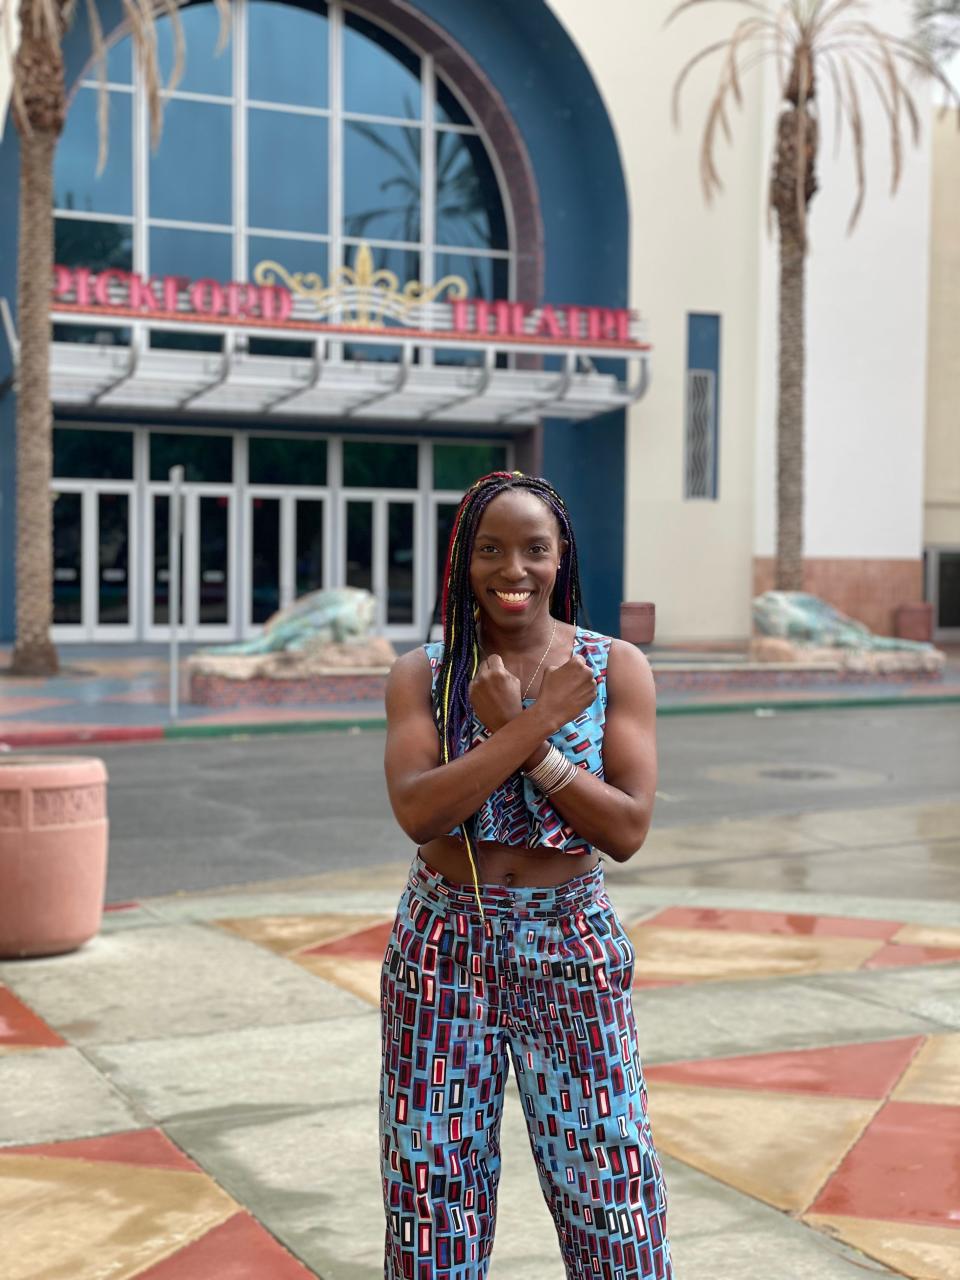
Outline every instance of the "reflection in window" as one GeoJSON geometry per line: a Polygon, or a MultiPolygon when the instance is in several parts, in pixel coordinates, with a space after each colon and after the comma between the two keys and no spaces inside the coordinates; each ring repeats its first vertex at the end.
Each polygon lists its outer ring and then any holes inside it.
{"type": "MultiPolygon", "coordinates": [[[[224,48],[217,54],[221,30],[219,13],[211,2],[180,9],[179,13],[185,45],[185,55],[182,78],[176,87],[178,91],[199,92],[227,96],[232,94],[232,58],[231,54],[232,24],[228,25],[224,48]]],[[[174,62],[173,28],[170,21],[156,21],[158,62],[163,85],[168,82],[174,62]]]]}
{"type": "Polygon", "coordinates": [[[55,624],[68,625],[80,625],[83,621],[82,578],[82,493],[62,493],[54,495],[53,512],[53,528],[54,586],[53,619],[55,624]]]}
{"type": "Polygon", "coordinates": [[[97,118],[98,108],[98,90],[79,88],[68,114],[63,134],[55,152],[54,171],[54,205],[61,209],[131,216],[132,212],[132,95],[128,93],[108,93],[108,149],[104,171],[98,175],[99,134],[97,118]]]}
{"type": "Polygon", "coordinates": [[[53,433],[53,473],[56,478],[109,479],[133,479],[133,435],[128,431],[80,430],[56,428],[53,433]]]}
{"type": "Polygon", "coordinates": [[[130,579],[129,570],[130,537],[129,532],[129,498],[128,494],[102,493],[98,495],[98,542],[99,548],[97,622],[102,625],[121,625],[130,623],[129,604],[130,579]]]}
{"type": "Polygon", "coordinates": [[[229,225],[232,221],[231,179],[233,146],[232,131],[232,110],[230,106],[190,100],[171,99],[165,106],[163,131],[158,148],[150,157],[150,213],[152,217],[229,225]]]}
{"type": "MultiPolygon", "coordinates": [[[[374,272],[383,269],[390,271],[396,277],[398,290],[402,291],[407,282],[419,280],[421,270],[419,253],[413,250],[389,249],[378,246],[371,247],[374,272]]],[[[344,358],[350,360],[398,363],[402,353],[401,347],[362,343],[349,343],[344,346],[344,358]]],[[[404,320],[385,314],[370,316],[372,323],[382,328],[402,327],[404,320]]],[[[346,245],[344,251],[352,266],[356,266],[356,248],[346,245]]]]}
{"type": "Polygon", "coordinates": [[[303,273],[317,273],[325,282],[328,271],[328,246],[325,242],[256,235],[248,237],[248,268],[250,281],[255,279],[255,270],[259,263],[266,261],[277,262],[292,274],[303,273]]]}
{"type": "Polygon", "coordinates": [[[343,444],[343,482],[346,487],[367,488],[417,488],[417,475],[418,446],[413,443],[397,443],[345,440],[343,444]]]}
{"type": "Polygon", "coordinates": [[[414,616],[414,504],[410,502],[390,502],[388,506],[387,585],[387,624],[413,623],[414,616]]]}
{"type": "Polygon", "coordinates": [[[471,298],[494,299],[505,299],[509,297],[509,265],[507,259],[489,258],[464,254],[438,253],[435,259],[435,272],[438,280],[449,274],[464,278],[468,287],[468,294],[471,298]]]}
{"type": "Polygon", "coordinates": [[[347,120],[344,135],[344,230],[347,235],[367,238],[416,242],[420,239],[421,131],[418,126],[397,126],[347,120]]]}
{"type": "Polygon", "coordinates": [[[328,107],[328,28],[326,20],[318,20],[318,13],[271,1],[253,0],[247,7],[248,31],[249,97],[255,100],[318,108],[328,107]]]}
{"type": "Polygon", "coordinates": [[[433,448],[433,488],[464,491],[480,477],[494,471],[506,469],[507,451],[505,446],[489,444],[435,444],[433,448]]]}
{"type": "Polygon", "coordinates": [[[297,598],[309,592],[321,589],[324,584],[324,516],[322,500],[300,499],[296,503],[296,578],[295,589],[297,598]]]}
{"type": "Polygon", "coordinates": [[[474,248],[506,249],[507,245],[506,223],[496,177],[482,142],[477,136],[440,131],[437,136],[436,153],[436,201],[437,243],[474,248]]]}
{"type": "Polygon", "coordinates": [[[254,436],[249,439],[249,480],[251,484],[304,485],[325,486],[327,481],[327,442],[323,440],[310,440],[254,436]]]}
{"type": "Polygon", "coordinates": [[[346,111],[418,120],[421,116],[420,59],[396,38],[354,14],[347,13],[344,34],[344,102],[346,111]]]}
{"type": "Polygon", "coordinates": [[[465,126],[472,126],[473,122],[457,98],[439,77],[436,82],[436,118],[438,123],[446,123],[465,126]]]}
{"type": "Polygon", "coordinates": [[[263,228],[324,233],[328,225],[328,120],[324,117],[299,115],[271,110],[250,109],[248,113],[249,146],[248,215],[251,225],[263,228]]]}
{"type": "Polygon", "coordinates": [[[251,579],[251,621],[255,624],[264,623],[280,606],[280,498],[255,496],[251,500],[252,566],[251,579]]]}
{"type": "Polygon", "coordinates": [[[232,277],[232,239],[228,234],[163,227],[155,227],[150,231],[149,248],[150,273],[154,275],[178,275],[194,280],[205,278],[227,283],[232,277]]]}
{"type": "Polygon", "coordinates": [[[57,264],[65,266],[84,266],[96,271],[108,269],[132,270],[133,252],[133,228],[131,224],[124,224],[64,218],[57,218],[55,222],[55,259],[57,264]]]}
{"type": "Polygon", "coordinates": [[[165,433],[151,432],[150,437],[150,478],[154,481],[168,481],[170,469],[177,464],[185,467],[185,480],[189,482],[228,482],[232,480],[232,461],[233,445],[231,436],[204,436],[185,433],[165,433]]]}

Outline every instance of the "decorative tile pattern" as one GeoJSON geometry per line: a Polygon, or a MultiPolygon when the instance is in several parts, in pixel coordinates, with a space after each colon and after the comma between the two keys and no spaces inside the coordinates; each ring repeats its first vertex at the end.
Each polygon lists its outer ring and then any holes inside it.
{"type": "Polygon", "coordinates": [[[21,1000],[5,987],[0,987],[0,1053],[5,1053],[43,1048],[62,1047],[66,1042],[55,1032],[21,1000]]]}

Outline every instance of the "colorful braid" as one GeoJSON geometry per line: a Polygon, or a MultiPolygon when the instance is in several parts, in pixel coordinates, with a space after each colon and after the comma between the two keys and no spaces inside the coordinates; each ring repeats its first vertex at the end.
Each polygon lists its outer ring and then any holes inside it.
{"type": "MultiPolygon", "coordinates": [[[[572,526],[563,500],[546,480],[516,472],[493,472],[477,480],[464,495],[455,517],[447,552],[442,595],[443,655],[434,688],[434,715],[441,743],[441,762],[445,764],[466,751],[470,744],[472,713],[468,691],[479,662],[477,610],[468,578],[476,530],[486,506],[501,493],[518,489],[533,493],[545,503],[557,519],[561,535],[568,545],[560,561],[551,604],[551,613],[566,623],[576,624],[581,602],[578,560],[572,526]]],[[[460,825],[470,861],[478,904],[483,919],[471,819],[460,825]]]]}

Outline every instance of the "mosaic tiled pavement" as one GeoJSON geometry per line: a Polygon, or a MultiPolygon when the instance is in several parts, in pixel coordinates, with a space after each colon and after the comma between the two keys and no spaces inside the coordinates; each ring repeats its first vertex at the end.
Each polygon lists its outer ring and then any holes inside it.
{"type": "MultiPolygon", "coordinates": [[[[0,966],[0,1212],[4,1280],[307,1280],[372,1280],[382,1272],[376,1124],[379,966],[406,866],[401,862],[361,877],[339,873],[300,884],[121,904],[107,914],[102,935],[77,955],[0,966]]],[[[649,1085],[651,1118],[668,1177],[671,1230],[679,1280],[830,1280],[876,1274],[935,1280],[960,1279],[960,916],[956,904],[651,886],[612,869],[607,883],[637,952],[636,1008],[649,1085]]],[[[508,1091],[494,1280],[561,1280],[553,1228],[540,1196],[513,1087],[508,1091]]],[[[792,838],[787,826],[765,818],[754,833],[755,844],[792,838]]],[[[939,807],[944,849],[960,825],[960,806],[939,807]]],[[[836,832],[857,826],[843,813],[816,816],[836,832]]]]}

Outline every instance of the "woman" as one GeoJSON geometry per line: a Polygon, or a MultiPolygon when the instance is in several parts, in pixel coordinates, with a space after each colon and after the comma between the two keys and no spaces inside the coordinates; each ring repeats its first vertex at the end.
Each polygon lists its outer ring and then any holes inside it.
{"type": "Polygon", "coordinates": [[[383,1058],[380,1107],[381,1160],[386,1216],[385,1280],[471,1280],[486,1276],[494,1237],[504,1085],[513,1062],[543,1194],[555,1223],[568,1280],[670,1280],[672,1273],[665,1227],[665,1190],[646,1115],[646,1099],[630,993],[635,952],[604,891],[600,851],[623,863],[640,847],[650,824],[656,781],[654,688],[647,661],[634,647],[576,626],[580,594],[574,535],[562,500],[544,480],[498,471],[475,482],[460,505],[449,545],[443,603],[444,640],[404,655],[393,667],[387,690],[386,774],[391,803],[401,827],[419,845],[385,956],[381,987],[383,1058]]]}

